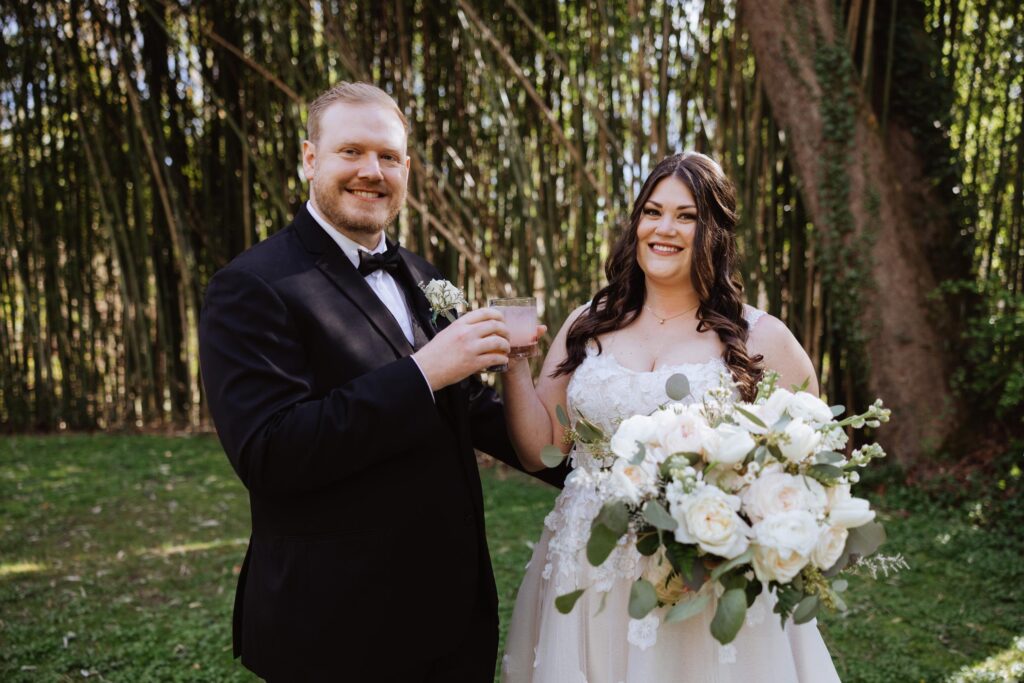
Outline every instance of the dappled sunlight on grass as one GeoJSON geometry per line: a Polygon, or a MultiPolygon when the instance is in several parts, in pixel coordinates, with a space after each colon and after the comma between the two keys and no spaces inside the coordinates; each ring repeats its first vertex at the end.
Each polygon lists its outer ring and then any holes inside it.
{"type": "Polygon", "coordinates": [[[39,572],[43,572],[47,568],[45,564],[30,562],[17,562],[13,563],[8,563],[0,564],[0,578],[12,575],[39,572]]]}
{"type": "Polygon", "coordinates": [[[1024,680],[1024,636],[1017,636],[1010,647],[978,663],[964,667],[948,678],[946,683],[1017,683],[1024,680]]]}
{"type": "Polygon", "coordinates": [[[167,557],[170,556],[191,553],[229,546],[245,546],[248,542],[248,538],[234,538],[230,539],[223,539],[212,541],[170,545],[165,545],[159,548],[141,550],[139,554],[144,554],[167,557]]]}

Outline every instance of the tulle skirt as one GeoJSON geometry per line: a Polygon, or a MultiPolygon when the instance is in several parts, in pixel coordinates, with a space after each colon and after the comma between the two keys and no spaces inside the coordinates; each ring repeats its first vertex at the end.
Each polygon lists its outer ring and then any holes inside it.
{"type": "MultiPolygon", "coordinates": [[[[562,591],[557,591],[548,551],[553,532],[545,527],[518,593],[502,662],[502,682],[511,683],[831,683],[840,680],[815,622],[799,625],[789,622],[783,630],[778,615],[771,612],[774,598],[763,591],[748,611],[746,622],[733,642],[723,647],[711,636],[709,628],[716,607],[713,599],[703,613],[681,622],[654,627],[654,619],[632,621],[627,612],[631,581],[617,578],[605,594],[589,588],[568,615],[559,613],[554,600],[562,591]]],[[[587,563],[581,552],[575,562],[587,563]]],[[[589,571],[589,566],[580,565],[579,571],[589,571]]]]}

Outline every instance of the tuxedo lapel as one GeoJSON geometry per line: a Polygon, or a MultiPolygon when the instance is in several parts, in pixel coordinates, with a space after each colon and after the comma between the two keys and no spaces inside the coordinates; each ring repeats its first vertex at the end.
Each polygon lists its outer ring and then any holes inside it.
{"type": "Polygon", "coordinates": [[[303,206],[295,219],[294,224],[303,244],[316,257],[316,266],[366,317],[371,324],[387,341],[398,356],[409,355],[413,350],[395,318],[338,246],[331,239],[303,206]]]}
{"type": "Polygon", "coordinates": [[[430,305],[418,283],[428,281],[428,274],[418,272],[405,256],[404,249],[399,249],[400,259],[398,271],[395,276],[406,295],[407,302],[412,313],[426,334],[428,339],[432,339],[436,335],[437,329],[431,319],[430,305]]]}

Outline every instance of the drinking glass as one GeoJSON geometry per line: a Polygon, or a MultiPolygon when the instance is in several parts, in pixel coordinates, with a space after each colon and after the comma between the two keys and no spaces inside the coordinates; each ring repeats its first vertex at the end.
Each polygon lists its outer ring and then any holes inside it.
{"type": "MultiPolygon", "coordinates": [[[[535,297],[520,297],[518,298],[497,298],[489,300],[489,306],[499,308],[503,316],[509,331],[511,349],[508,358],[513,359],[533,357],[540,351],[535,338],[538,324],[537,306],[535,297]]],[[[509,369],[507,365],[488,367],[489,371],[501,372],[509,369]]]]}

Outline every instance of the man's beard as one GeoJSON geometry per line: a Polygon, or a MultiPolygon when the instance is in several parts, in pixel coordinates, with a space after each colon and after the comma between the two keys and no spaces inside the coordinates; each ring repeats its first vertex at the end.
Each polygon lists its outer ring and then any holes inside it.
{"type": "Polygon", "coordinates": [[[325,219],[334,227],[346,231],[374,235],[378,234],[394,223],[404,201],[405,190],[398,194],[394,193],[388,195],[389,204],[387,216],[382,220],[359,216],[346,211],[342,208],[340,199],[347,190],[340,188],[330,181],[314,179],[312,181],[313,193],[317,200],[317,207],[325,219]]]}

